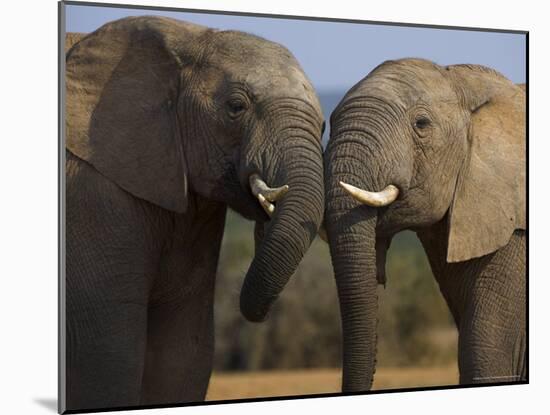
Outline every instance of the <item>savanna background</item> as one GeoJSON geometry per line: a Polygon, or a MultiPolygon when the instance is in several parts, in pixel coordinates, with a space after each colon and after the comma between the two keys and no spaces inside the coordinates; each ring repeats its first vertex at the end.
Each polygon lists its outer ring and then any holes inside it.
{"type": "MultiPolygon", "coordinates": [[[[253,255],[253,224],[228,210],[217,277],[215,308],[215,364],[206,399],[213,400],[335,392],[340,390],[341,336],[339,309],[328,246],[317,238],[271,312],[268,320],[261,324],[248,323],[239,313],[239,290],[253,255]]],[[[494,67],[516,83],[525,82],[525,36],[519,34],[327,22],[176,12],[69,5],[65,25],[67,32],[89,33],[109,21],[132,15],[162,15],[221,29],[235,29],[249,32],[285,45],[297,58],[317,89],[327,122],[323,144],[328,140],[330,129],[328,122],[330,114],[348,89],[384,60],[407,57],[427,58],[443,65],[458,63],[475,63],[494,67]]],[[[414,233],[407,231],[394,237],[387,259],[387,285],[379,287],[380,302],[377,368],[374,389],[457,384],[458,380],[456,329],[435,281],[422,248],[414,233]]]]}
{"type": "MultiPolygon", "coordinates": [[[[339,307],[327,243],[317,238],[273,309],[268,320],[261,324],[248,323],[239,313],[239,289],[254,252],[253,239],[253,224],[229,210],[218,270],[215,307],[216,331],[215,372],[210,383],[207,399],[336,392],[340,389],[341,335],[339,307]]],[[[387,267],[388,281],[386,287],[379,286],[380,303],[378,355],[378,365],[374,389],[433,385],[456,384],[458,380],[456,361],[456,329],[430,270],[426,257],[414,233],[404,231],[395,238],[389,251],[387,267]]]]}

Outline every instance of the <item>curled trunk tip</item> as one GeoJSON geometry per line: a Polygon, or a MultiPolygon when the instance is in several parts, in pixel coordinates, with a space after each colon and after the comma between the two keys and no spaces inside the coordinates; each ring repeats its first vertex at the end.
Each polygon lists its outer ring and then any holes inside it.
{"type": "Polygon", "coordinates": [[[271,307],[296,269],[315,236],[322,219],[324,203],[322,156],[318,148],[311,145],[307,147],[301,141],[298,149],[286,149],[309,153],[302,162],[296,163],[293,157],[288,163],[279,167],[284,173],[284,182],[289,183],[276,188],[269,187],[259,174],[252,174],[249,178],[251,192],[271,218],[260,243],[256,243],[256,252],[243,283],[240,299],[240,309],[243,316],[251,322],[260,322],[265,320],[271,307]]]}

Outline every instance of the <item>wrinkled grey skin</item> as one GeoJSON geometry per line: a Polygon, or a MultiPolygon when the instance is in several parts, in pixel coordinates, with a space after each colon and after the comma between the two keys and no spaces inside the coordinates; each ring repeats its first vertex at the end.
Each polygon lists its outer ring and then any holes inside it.
{"type": "Polygon", "coordinates": [[[213,297],[217,264],[227,205],[258,224],[256,254],[247,273],[241,293],[241,312],[250,321],[262,321],[317,233],[324,209],[322,152],[320,143],[323,120],[317,95],[293,56],[282,46],[248,34],[231,31],[224,32],[166,18],[138,17],[111,22],[76,43],[67,54],[67,165],[66,207],[67,233],[67,408],[79,409],[196,401],[204,399],[212,366],[213,342],[213,297]],[[277,204],[271,221],[250,191],[248,177],[257,172],[269,186],[290,185],[290,190],[277,204]]]}
{"type": "Polygon", "coordinates": [[[482,383],[515,381],[526,378],[525,293],[526,279],[525,224],[525,91],[491,69],[471,65],[439,66],[425,60],[406,59],[384,62],[348,92],[331,116],[331,138],[325,153],[326,225],[341,308],[344,340],[343,367],[343,391],[367,391],[372,385],[376,357],[377,283],[385,282],[385,255],[394,234],[405,229],[415,230],[427,253],[431,267],[451,311],[459,331],[459,366],[461,383],[482,383]],[[371,192],[379,192],[391,183],[399,189],[399,197],[390,206],[375,208],[358,202],[339,186],[339,180],[371,192]]]}

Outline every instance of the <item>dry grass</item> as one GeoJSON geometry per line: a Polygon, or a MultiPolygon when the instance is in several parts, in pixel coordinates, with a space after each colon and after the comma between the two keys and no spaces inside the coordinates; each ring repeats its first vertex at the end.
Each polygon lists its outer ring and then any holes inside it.
{"type": "MultiPolygon", "coordinates": [[[[229,373],[213,373],[206,400],[220,400],[277,396],[285,396],[340,392],[341,373],[339,369],[314,369],[310,370],[280,371],[229,373]]],[[[456,365],[446,366],[447,367],[389,368],[377,368],[373,389],[389,389],[426,386],[454,385],[458,383],[458,371],[456,365]]]]}

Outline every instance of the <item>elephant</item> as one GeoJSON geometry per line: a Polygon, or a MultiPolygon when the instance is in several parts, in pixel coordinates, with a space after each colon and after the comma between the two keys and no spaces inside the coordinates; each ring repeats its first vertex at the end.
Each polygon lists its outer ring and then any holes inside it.
{"type": "Polygon", "coordinates": [[[526,296],[526,151],[525,90],[491,68],[469,64],[442,66],[424,59],[407,58],[383,62],[348,91],[331,115],[331,132],[325,155],[325,223],[339,298],[343,331],[343,369],[342,390],[346,392],[366,391],[371,388],[376,365],[377,339],[377,284],[386,282],[385,267],[386,253],[395,234],[403,230],[415,231],[425,251],[432,270],[458,330],[458,365],[461,384],[527,381],[526,296]]]}
{"type": "Polygon", "coordinates": [[[71,47],[75,44],[79,42],[86,34],[85,33],[73,32],[68,32],[65,37],[64,46],[64,53],[66,54],[71,47]]]}
{"type": "Polygon", "coordinates": [[[316,91],[293,55],[284,46],[244,32],[219,30],[164,17],[129,17],[110,22],[79,40],[66,54],[66,187],[66,400],[69,410],[188,402],[204,400],[213,364],[213,299],[217,266],[227,207],[256,223],[255,255],[246,274],[240,295],[240,309],[245,318],[256,323],[264,319],[317,233],[324,211],[324,183],[321,139],[324,121],[316,91]]]}

